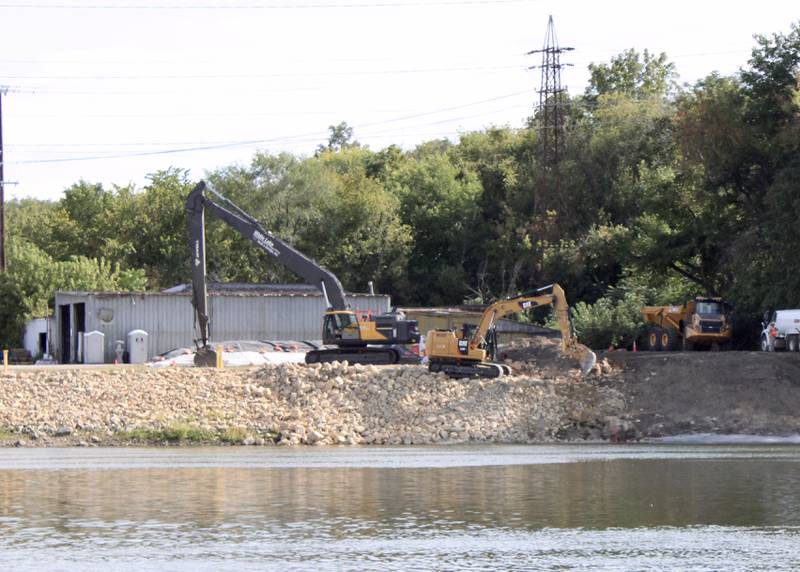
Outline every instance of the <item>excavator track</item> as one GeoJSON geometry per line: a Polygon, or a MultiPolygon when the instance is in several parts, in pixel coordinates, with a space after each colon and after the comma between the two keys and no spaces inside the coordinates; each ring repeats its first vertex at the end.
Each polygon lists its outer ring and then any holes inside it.
{"type": "Polygon", "coordinates": [[[390,365],[398,363],[400,358],[400,353],[396,350],[392,348],[356,347],[352,348],[342,347],[344,348],[328,348],[316,350],[312,350],[306,353],[305,360],[306,364],[336,362],[337,361],[341,362],[346,361],[351,364],[390,365]]]}
{"type": "Polygon", "coordinates": [[[436,361],[429,362],[429,371],[434,373],[439,372],[445,373],[449,377],[456,379],[471,378],[480,378],[491,379],[511,374],[511,370],[509,366],[502,364],[488,362],[484,363],[479,362],[475,363],[452,363],[436,361]]]}

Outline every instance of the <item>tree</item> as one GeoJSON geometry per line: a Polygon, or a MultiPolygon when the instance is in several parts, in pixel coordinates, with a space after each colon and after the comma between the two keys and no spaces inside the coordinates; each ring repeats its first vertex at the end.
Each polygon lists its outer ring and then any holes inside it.
{"type": "Polygon", "coordinates": [[[8,269],[5,275],[23,296],[20,307],[25,318],[39,317],[49,315],[56,291],[93,291],[144,290],[146,280],[143,270],[122,270],[118,264],[113,264],[103,259],[92,259],[76,255],[66,260],[57,260],[36,246],[22,239],[16,238],[9,242],[9,256],[8,269]]]}
{"type": "Polygon", "coordinates": [[[0,272],[0,299],[2,303],[0,307],[0,349],[6,349],[20,346],[23,330],[25,326],[24,294],[7,272],[0,272]]]}
{"type": "Polygon", "coordinates": [[[667,55],[663,52],[657,56],[651,55],[646,48],[641,56],[635,49],[629,49],[612,58],[610,64],[590,64],[588,68],[590,73],[590,80],[584,95],[591,101],[595,101],[599,95],[616,94],[623,94],[639,98],[655,96],[662,97],[673,92],[676,87],[675,79],[677,75],[674,63],[668,61],[667,55]]]}
{"type": "Polygon", "coordinates": [[[400,216],[403,223],[413,230],[414,241],[409,260],[408,276],[410,285],[409,298],[425,304],[460,303],[469,292],[470,283],[466,264],[471,250],[479,211],[478,204],[481,188],[475,173],[446,154],[432,153],[406,163],[400,168],[389,184],[400,203],[400,216]]]}
{"type": "Polygon", "coordinates": [[[361,146],[358,142],[353,140],[353,128],[349,126],[346,122],[343,121],[337,125],[330,125],[328,128],[330,133],[327,145],[318,145],[317,154],[319,154],[327,151],[336,152],[344,149],[361,146]]]}

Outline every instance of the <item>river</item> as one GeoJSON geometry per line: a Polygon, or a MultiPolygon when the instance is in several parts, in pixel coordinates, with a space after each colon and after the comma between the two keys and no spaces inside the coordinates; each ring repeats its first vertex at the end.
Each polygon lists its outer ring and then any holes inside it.
{"type": "Polygon", "coordinates": [[[697,444],[690,442],[640,445],[466,446],[411,448],[122,448],[0,449],[0,569],[20,571],[166,570],[313,570],[317,572],[348,570],[800,570],[800,445],[779,443],[697,444]]]}

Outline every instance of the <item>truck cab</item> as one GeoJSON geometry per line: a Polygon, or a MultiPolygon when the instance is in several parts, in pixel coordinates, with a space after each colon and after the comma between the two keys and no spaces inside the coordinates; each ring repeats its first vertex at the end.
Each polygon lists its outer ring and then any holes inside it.
{"type": "Polygon", "coordinates": [[[783,350],[796,352],[800,350],[800,309],[786,309],[765,312],[762,321],[762,331],[760,337],[760,351],[772,351],[783,350]]]}
{"type": "Polygon", "coordinates": [[[726,343],[730,338],[731,323],[727,304],[720,298],[697,297],[693,300],[687,302],[683,326],[683,336],[689,343],[726,343]]]}

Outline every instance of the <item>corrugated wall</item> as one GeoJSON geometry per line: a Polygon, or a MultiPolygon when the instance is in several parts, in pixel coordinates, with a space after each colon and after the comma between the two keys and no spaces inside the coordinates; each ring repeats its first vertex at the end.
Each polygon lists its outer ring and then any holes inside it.
{"type": "MultiPolygon", "coordinates": [[[[125,340],[129,331],[140,328],[148,333],[148,355],[152,357],[175,348],[191,346],[197,334],[194,325],[194,315],[189,296],[183,295],[152,294],[56,293],[56,308],[65,304],[86,303],[86,332],[96,330],[105,334],[105,361],[110,362],[115,358],[114,340],[125,340]]],[[[321,336],[322,318],[325,308],[323,296],[294,295],[265,296],[213,295],[209,297],[209,314],[211,322],[211,337],[212,341],[237,340],[319,340],[321,336]]],[[[379,313],[389,311],[390,298],[386,296],[355,295],[346,297],[352,308],[379,313]]],[[[61,336],[54,333],[53,341],[60,346],[61,336]]],[[[56,311],[57,324],[55,332],[61,332],[61,326],[58,322],[59,311],[56,311]]]]}

